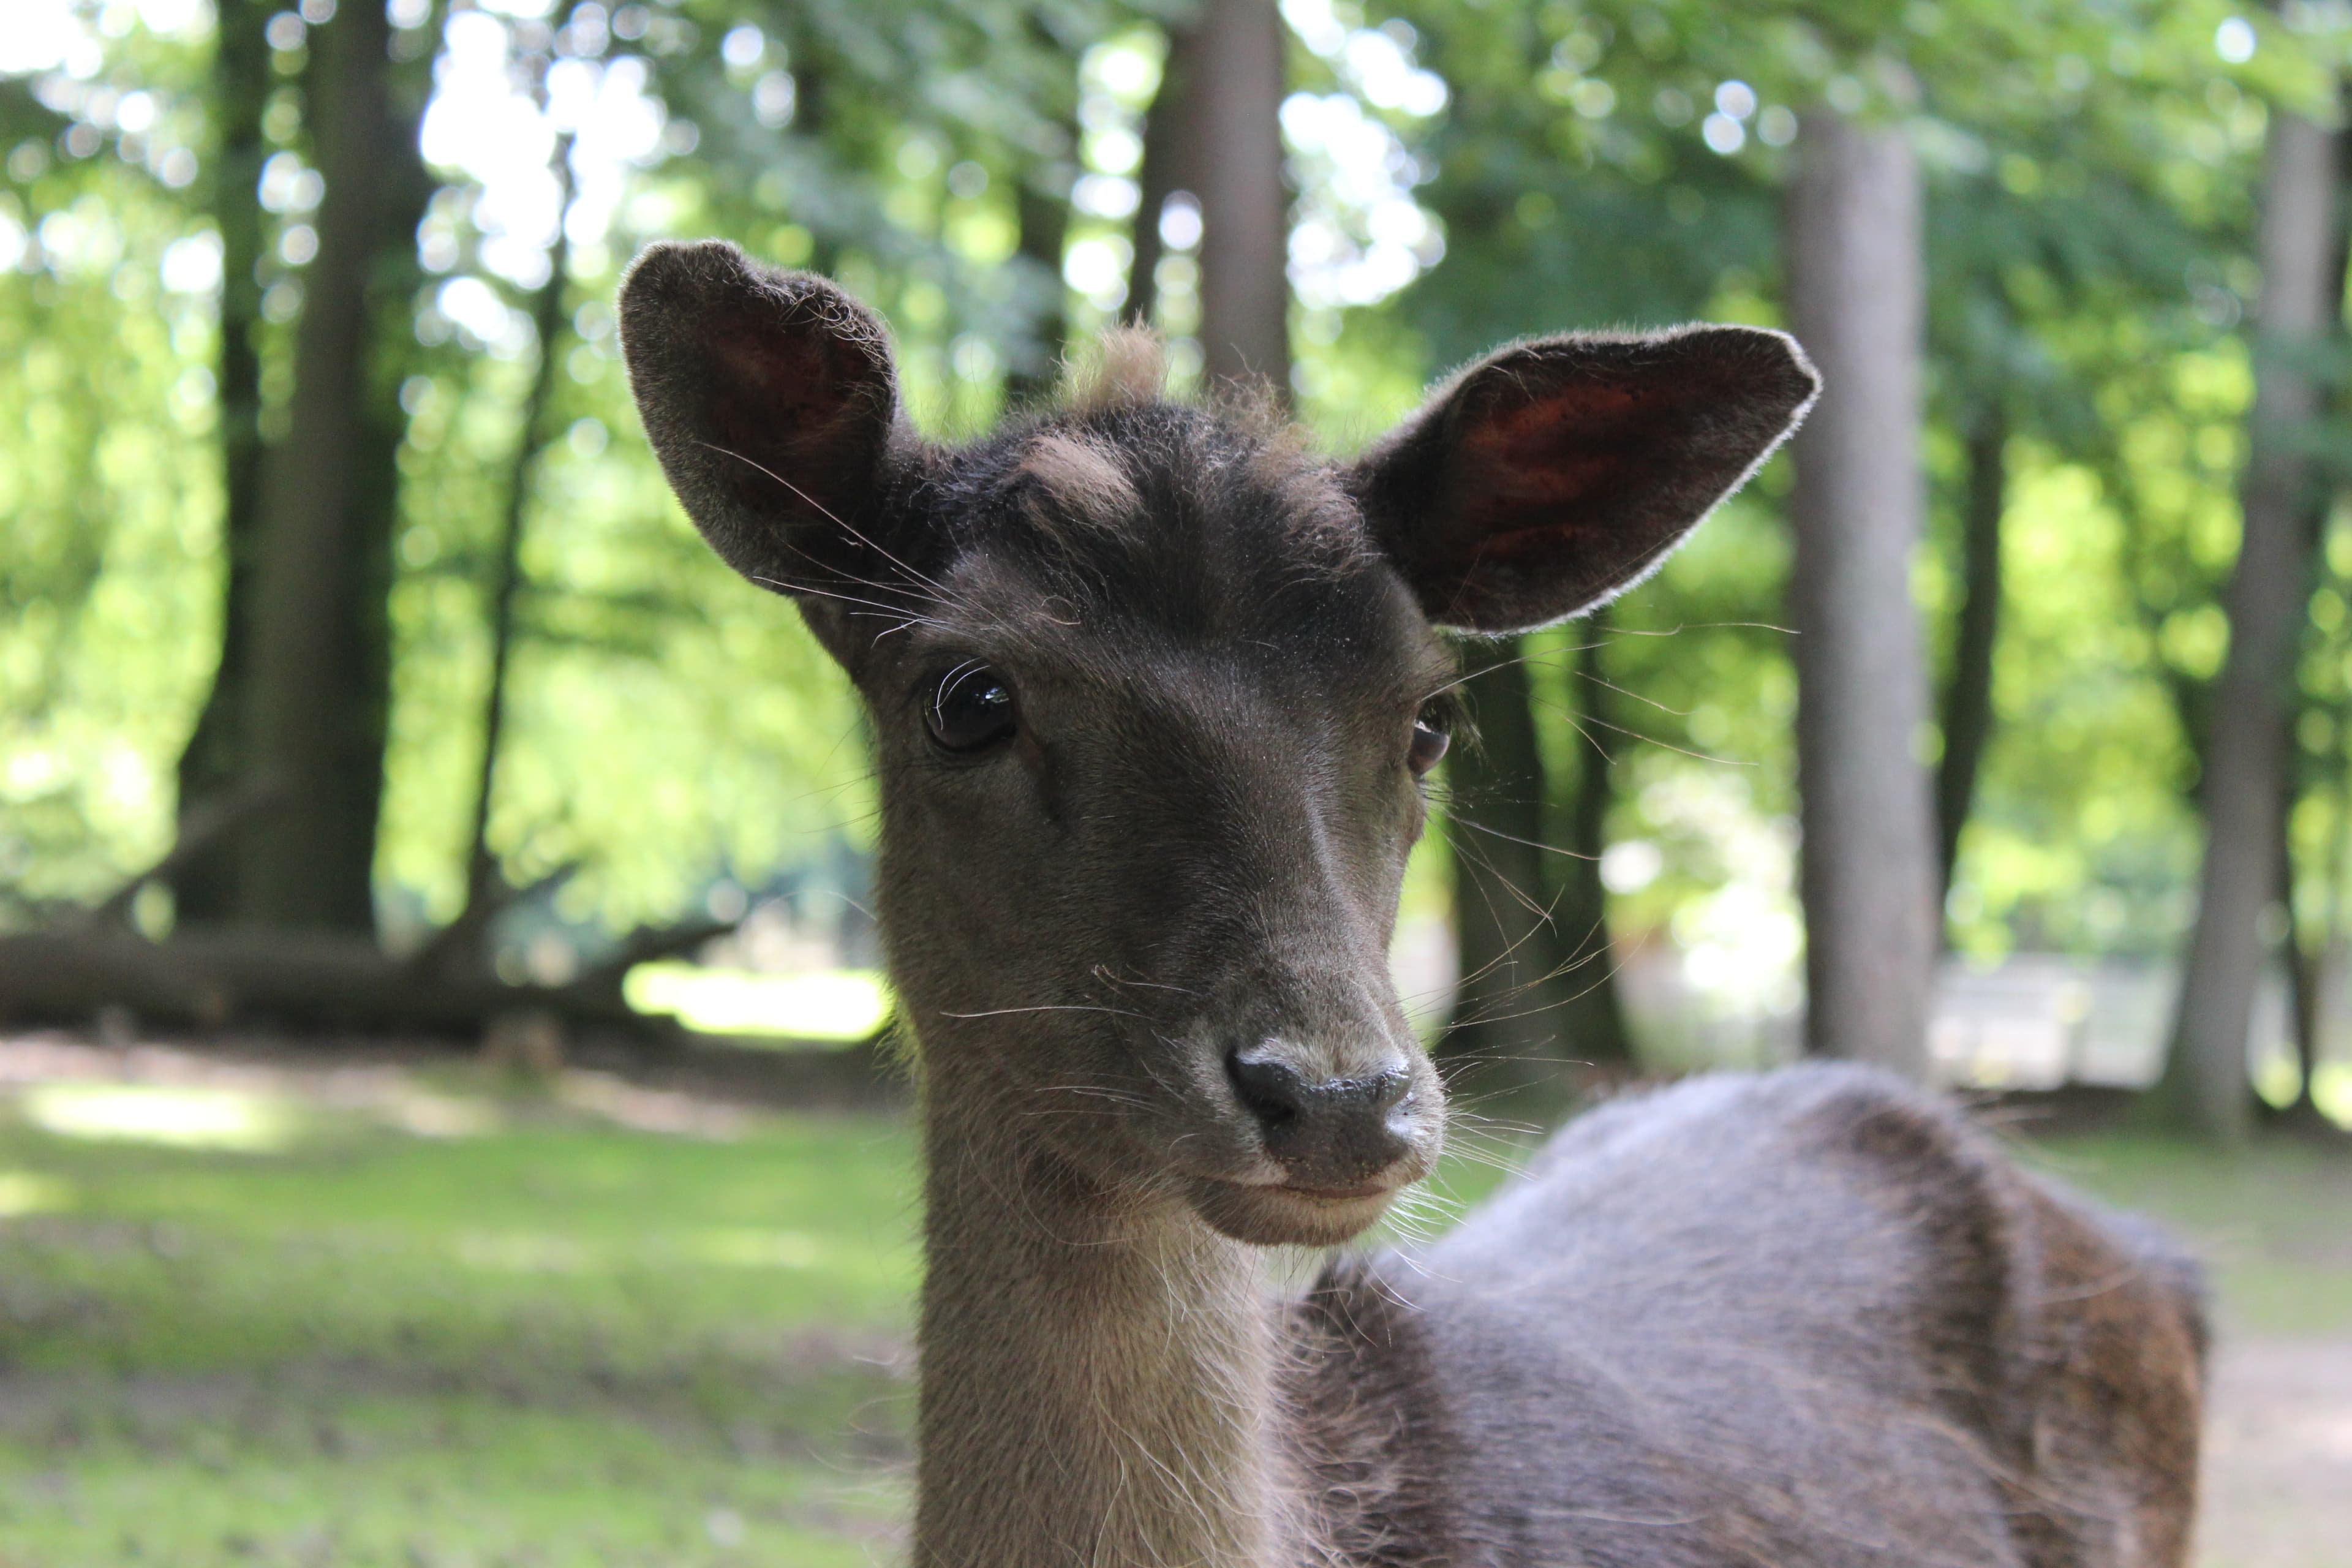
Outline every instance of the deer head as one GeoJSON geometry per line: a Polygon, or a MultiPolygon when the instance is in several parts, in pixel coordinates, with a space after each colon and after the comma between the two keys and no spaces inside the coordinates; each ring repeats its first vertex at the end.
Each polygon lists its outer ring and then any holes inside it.
{"type": "Polygon", "coordinates": [[[1007,1141],[1045,1178],[1110,1203],[1187,1207],[1226,1236],[1258,1243],[1336,1243],[1363,1229],[1438,1153],[1444,1094],[1400,1007],[1384,963],[1407,855],[1424,826],[1426,774],[1446,748],[1455,662],[1438,628],[1499,635],[1591,609],[1643,577],[1786,436],[1816,388],[1791,340],[1740,327],[1538,339],[1508,347],[1455,376],[1402,426],[1351,465],[1320,459],[1265,416],[1160,400],[1153,377],[1108,373],[1093,393],[955,450],[921,441],[904,419],[882,323],[828,281],[765,268],[722,242],[651,247],[622,286],[621,334],[645,427],[680,500],[709,542],[740,574],[790,597],[859,689],[871,717],[881,802],[879,902],[888,957],[934,1105],[953,1096],[965,1136],[1007,1141]]]}

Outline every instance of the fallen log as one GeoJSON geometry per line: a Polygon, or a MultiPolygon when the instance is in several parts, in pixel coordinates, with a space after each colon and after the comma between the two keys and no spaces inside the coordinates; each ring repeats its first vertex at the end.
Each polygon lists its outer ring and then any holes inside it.
{"type": "Polygon", "coordinates": [[[509,984],[492,975],[440,969],[425,972],[386,956],[366,939],[319,933],[192,929],[158,943],[118,927],[84,928],[0,935],[0,1018],[83,1021],[105,1008],[126,1008],[142,1019],[213,1028],[233,1022],[264,1021],[298,1026],[478,1035],[499,1017],[530,1010],[551,1015],[569,1026],[625,1030],[652,1041],[673,1032],[667,1022],[631,1011],[620,991],[623,971],[600,966],[564,984],[509,984]]]}

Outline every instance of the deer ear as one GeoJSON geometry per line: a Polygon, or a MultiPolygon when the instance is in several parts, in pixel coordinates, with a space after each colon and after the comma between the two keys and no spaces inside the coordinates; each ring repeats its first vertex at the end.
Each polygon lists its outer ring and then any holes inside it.
{"type": "Polygon", "coordinates": [[[1501,634],[1538,626],[1594,608],[1644,578],[1713,508],[1739,486],[1793,428],[1818,392],[1818,379],[1796,342],[1780,332],[1737,327],[1691,327],[1652,335],[1578,335],[1530,341],[1503,350],[1463,372],[1358,464],[1353,478],[1376,537],[1437,625],[1501,634]]]}
{"type": "Polygon", "coordinates": [[[745,577],[782,592],[799,592],[842,576],[875,576],[858,564],[874,545],[872,515],[887,484],[897,406],[895,374],[886,329],[874,315],[825,279],[765,268],[727,242],[652,245],[635,260],[620,286],[619,336],[643,425],[674,491],[713,550],[745,577]]]}

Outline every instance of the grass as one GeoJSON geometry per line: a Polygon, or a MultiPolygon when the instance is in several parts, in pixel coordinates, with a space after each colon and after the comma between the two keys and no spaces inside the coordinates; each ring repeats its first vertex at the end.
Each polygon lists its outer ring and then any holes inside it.
{"type": "Polygon", "coordinates": [[[0,1131],[0,1197],[22,1212],[0,1228],[0,1561],[10,1568],[82,1568],[98,1563],[592,1564],[786,1562],[815,1568],[862,1563],[901,1509],[908,1386],[888,1360],[903,1342],[915,1274],[907,1134],[885,1120],[788,1121],[728,1143],[556,1121],[442,1141],[323,1122],[278,1153],[239,1152],[61,1137],[21,1125],[0,1131]]]}
{"type": "MultiPolygon", "coordinates": [[[[551,1109],[475,1119],[471,1136],[425,1138],[349,1114],[278,1106],[257,1121],[210,1111],[177,1125],[152,1101],[110,1123],[94,1111],[33,1114],[0,1120],[0,1566],[89,1568],[110,1564],[691,1565],[768,1562],[818,1568],[889,1561],[903,1510],[910,1405],[903,1358],[915,1273],[911,1140],[902,1123],[882,1117],[765,1121],[731,1142],[631,1131],[551,1109]],[[273,1129],[230,1148],[159,1143],[173,1125],[273,1129]]],[[[2165,1215],[2216,1258],[2226,1323],[2266,1335],[2352,1331],[2352,1164],[2291,1145],[2230,1159],[2132,1137],[2039,1144],[2032,1156],[2101,1195],[2165,1215]]],[[[1492,1184],[1493,1170],[1465,1163],[1444,1177],[1463,1202],[1492,1184]]]]}
{"type": "Polygon", "coordinates": [[[2110,1203],[2157,1216],[2206,1261],[2214,1285],[2217,1325],[2223,1335],[2352,1337],[2352,1155],[2297,1140],[2267,1141],[2238,1154],[2145,1135],[2111,1134],[2053,1140],[2023,1147],[2027,1161],[2110,1203]]]}

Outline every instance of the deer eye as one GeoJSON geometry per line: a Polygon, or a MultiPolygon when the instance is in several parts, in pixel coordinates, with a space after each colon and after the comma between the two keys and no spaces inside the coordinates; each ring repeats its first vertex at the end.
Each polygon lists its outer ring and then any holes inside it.
{"type": "Polygon", "coordinates": [[[1426,773],[1446,753],[1450,742],[1449,721],[1442,713],[1425,709],[1415,720],[1408,750],[1407,764],[1416,775],[1426,773]]]}
{"type": "Polygon", "coordinates": [[[940,679],[925,709],[926,726],[933,742],[945,751],[959,753],[976,752],[1010,739],[1016,728],[1016,707],[1011,684],[987,666],[969,662],[951,670],[940,679]]]}

